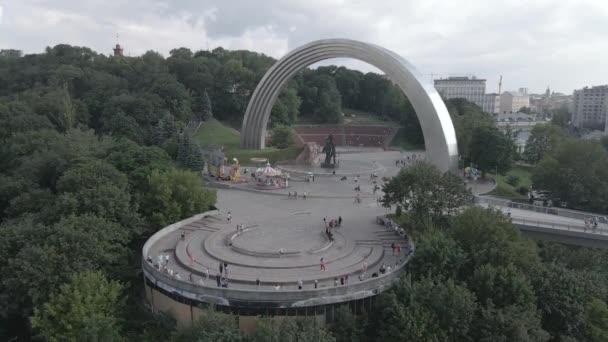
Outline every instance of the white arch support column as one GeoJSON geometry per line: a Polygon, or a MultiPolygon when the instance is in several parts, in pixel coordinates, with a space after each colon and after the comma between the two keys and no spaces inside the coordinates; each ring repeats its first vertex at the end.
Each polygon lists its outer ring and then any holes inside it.
{"type": "Polygon", "coordinates": [[[456,136],[452,121],[443,101],[431,83],[425,81],[410,63],[395,53],[376,45],[347,39],[326,39],[312,42],[295,49],[279,60],[269,69],[255,89],[247,108],[241,129],[241,148],[260,149],[265,147],[264,137],[271,110],[280,92],[294,74],[303,68],[320,61],[333,58],[352,58],[366,62],[382,70],[407,96],[416,112],[423,132],[428,160],[442,171],[456,170],[458,165],[458,156],[456,136]]]}

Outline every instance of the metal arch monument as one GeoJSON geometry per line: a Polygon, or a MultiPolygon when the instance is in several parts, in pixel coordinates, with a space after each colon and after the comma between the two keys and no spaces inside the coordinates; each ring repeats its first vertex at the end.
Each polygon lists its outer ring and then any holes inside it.
{"type": "Polygon", "coordinates": [[[241,148],[260,149],[265,147],[264,137],[271,110],[280,92],[292,76],[300,70],[319,61],[334,58],[352,58],[366,62],[382,70],[407,96],[416,112],[423,132],[428,160],[443,171],[456,170],[458,163],[458,154],[455,130],[449,114],[440,96],[430,82],[425,82],[422,77],[408,61],[391,51],[376,45],[348,39],[326,39],[312,42],[294,49],[274,64],[266,73],[256,88],[249,102],[242,125],[241,136],[241,148]]]}

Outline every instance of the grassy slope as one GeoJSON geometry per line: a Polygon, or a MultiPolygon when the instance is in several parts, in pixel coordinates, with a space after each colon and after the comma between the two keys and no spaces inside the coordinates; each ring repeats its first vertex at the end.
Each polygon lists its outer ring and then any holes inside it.
{"type": "Polygon", "coordinates": [[[250,158],[259,157],[268,158],[273,163],[278,161],[295,159],[302,149],[298,147],[291,147],[281,150],[270,147],[263,150],[249,150],[240,148],[240,135],[238,131],[224,125],[214,119],[203,124],[199,130],[197,137],[198,141],[204,145],[212,144],[223,145],[225,149],[225,154],[229,159],[236,158],[243,164],[250,164],[250,158]]]}
{"type": "Polygon", "coordinates": [[[501,175],[495,176],[497,181],[497,188],[489,194],[494,196],[509,199],[525,199],[528,197],[526,195],[522,195],[515,190],[520,187],[524,187],[529,188],[531,184],[531,171],[530,167],[518,166],[514,166],[512,170],[505,175],[501,175]],[[519,181],[515,187],[507,184],[506,180],[509,175],[514,175],[519,177],[519,181]]]}

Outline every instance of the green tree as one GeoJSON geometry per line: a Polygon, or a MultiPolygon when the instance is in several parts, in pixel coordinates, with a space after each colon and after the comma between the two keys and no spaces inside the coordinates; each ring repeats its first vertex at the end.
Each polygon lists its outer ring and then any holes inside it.
{"type": "Polygon", "coordinates": [[[519,306],[513,305],[502,308],[497,308],[491,305],[481,309],[480,317],[474,321],[474,327],[472,336],[473,340],[483,342],[503,342],[516,341],[529,342],[548,341],[551,337],[546,331],[542,329],[540,315],[534,308],[529,305],[525,306],[519,306]]]}
{"type": "Polygon", "coordinates": [[[215,204],[216,198],[215,192],[205,188],[199,175],[190,171],[173,169],[161,172],[159,171],[153,171],[148,178],[148,190],[142,200],[142,211],[147,221],[157,227],[161,227],[173,223],[191,216],[208,210],[215,204]]]}
{"type": "Polygon", "coordinates": [[[372,316],[376,332],[374,341],[429,341],[462,340],[468,338],[470,328],[474,318],[477,307],[474,295],[464,287],[456,284],[452,280],[442,281],[429,278],[424,278],[419,281],[412,281],[410,277],[404,277],[393,288],[389,293],[380,295],[372,316]]]}
{"type": "Polygon", "coordinates": [[[475,130],[471,139],[470,155],[472,160],[482,171],[486,172],[497,169],[499,173],[504,173],[511,169],[513,158],[513,142],[495,127],[480,127],[475,130]]]}
{"type": "Polygon", "coordinates": [[[212,119],[213,115],[211,101],[208,94],[206,90],[205,89],[201,97],[201,114],[200,119],[204,121],[208,121],[212,119]]]}
{"type": "Polygon", "coordinates": [[[365,315],[361,315],[364,317],[356,317],[351,311],[348,305],[342,305],[336,311],[335,315],[335,320],[331,326],[331,331],[335,337],[337,342],[356,342],[365,340],[363,333],[367,327],[367,323],[365,315]]]}
{"type": "Polygon", "coordinates": [[[528,279],[522,272],[512,265],[502,266],[495,266],[491,264],[484,264],[475,270],[469,282],[469,287],[475,294],[478,300],[482,303],[486,303],[490,302],[495,306],[500,308],[512,305],[524,306],[534,302],[535,298],[533,289],[528,279]]]}
{"type": "Polygon", "coordinates": [[[68,216],[72,214],[80,215],[91,213],[128,227],[132,234],[138,234],[141,224],[136,207],[132,202],[128,187],[128,181],[127,176],[117,170],[108,162],[93,160],[82,164],[66,172],[57,182],[58,194],[53,206],[54,212],[51,217],[46,218],[47,222],[53,222],[63,216],[68,216]]]}
{"type": "Polygon", "coordinates": [[[480,107],[473,103],[461,98],[455,98],[457,99],[444,100],[444,101],[452,119],[456,133],[459,153],[463,156],[466,165],[471,161],[472,139],[475,131],[481,128],[494,127],[495,125],[491,116],[486,113],[484,113],[480,107]]]}
{"type": "Polygon", "coordinates": [[[528,114],[532,114],[532,109],[530,107],[524,106],[522,107],[518,110],[518,112],[528,114]]]}
{"type": "Polygon", "coordinates": [[[593,298],[586,307],[587,316],[586,323],[586,335],[590,341],[608,341],[608,306],[605,302],[596,298],[593,298]]]}
{"type": "Polygon", "coordinates": [[[434,219],[441,219],[445,214],[449,215],[454,213],[470,200],[470,195],[460,178],[448,172],[442,174],[435,166],[425,162],[421,162],[399,172],[399,174],[388,181],[382,187],[384,194],[381,202],[385,206],[398,205],[405,209],[410,211],[416,218],[423,219],[426,217],[434,219]]]}
{"type": "Polygon", "coordinates": [[[75,273],[69,282],[61,286],[59,290],[50,297],[49,301],[36,311],[32,319],[32,325],[45,338],[49,341],[117,341],[122,340],[118,316],[122,305],[121,295],[123,290],[123,285],[117,282],[108,280],[99,272],[75,273]]]}
{"type": "Polygon", "coordinates": [[[177,155],[177,162],[184,166],[188,165],[188,158],[192,150],[190,145],[193,144],[189,135],[182,132],[178,138],[177,155]]]}
{"type": "Polygon", "coordinates": [[[534,188],[550,191],[554,196],[567,203],[569,207],[593,211],[607,212],[608,206],[608,154],[597,141],[566,140],[547,156],[533,169],[532,180],[534,188]]]}
{"type": "Polygon", "coordinates": [[[198,172],[203,170],[205,160],[202,149],[198,143],[190,143],[189,147],[186,165],[193,171],[198,172]]]}
{"type": "Polygon", "coordinates": [[[287,107],[283,103],[279,97],[275,102],[271,111],[270,122],[272,129],[278,125],[290,125],[290,120],[289,115],[287,107]]]}
{"type": "Polygon", "coordinates": [[[274,127],[272,131],[272,145],[280,149],[286,148],[290,146],[292,142],[291,129],[290,127],[282,125],[274,127]]]}
{"type": "Polygon", "coordinates": [[[280,94],[279,98],[287,113],[289,120],[289,124],[296,122],[299,114],[301,102],[302,102],[300,98],[297,94],[297,89],[293,86],[289,86],[280,94]]]}
{"type": "Polygon", "coordinates": [[[452,219],[451,226],[449,232],[468,256],[466,264],[461,268],[463,278],[469,278],[477,268],[488,263],[496,267],[505,267],[511,264],[526,274],[531,275],[538,271],[541,266],[536,246],[532,241],[523,238],[519,232],[500,211],[472,206],[467,208],[452,219]]]}
{"type": "Polygon", "coordinates": [[[0,52],[0,58],[19,58],[23,56],[23,52],[21,50],[11,49],[1,49],[0,52]]]}
{"type": "Polygon", "coordinates": [[[172,342],[205,342],[209,341],[226,342],[236,342],[243,341],[239,331],[236,319],[233,315],[225,314],[217,312],[212,307],[203,312],[193,326],[182,329],[174,334],[172,338],[172,342]]]}
{"type": "MultiPolygon", "coordinates": [[[[556,337],[571,337],[577,339],[584,339],[585,330],[588,325],[586,307],[594,298],[600,298],[606,295],[606,290],[599,287],[597,282],[589,273],[571,270],[559,265],[547,265],[541,274],[535,278],[535,285],[538,307],[543,315],[543,328],[556,337]]],[[[596,302],[595,309],[599,309],[596,302]]]]}
{"type": "Polygon", "coordinates": [[[526,148],[523,154],[523,157],[528,163],[535,164],[541,161],[547,153],[554,149],[559,143],[565,139],[565,136],[559,127],[551,124],[535,125],[530,133],[530,134],[526,143],[526,148]]]}
{"type": "Polygon", "coordinates": [[[454,239],[439,229],[432,229],[417,240],[416,247],[416,252],[413,259],[408,265],[408,270],[414,279],[419,279],[424,276],[440,278],[456,278],[460,272],[460,268],[466,263],[467,256],[454,239]]]}
{"type": "Polygon", "coordinates": [[[157,123],[154,128],[152,138],[152,142],[157,145],[161,145],[166,141],[168,137],[166,133],[166,129],[164,121],[162,119],[157,122],[157,123]]]}
{"type": "Polygon", "coordinates": [[[567,106],[563,106],[554,110],[552,116],[551,122],[552,124],[562,128],[567,128],[570,120],[570,114],[567,106]]]}
{"type": "Polygon", "coordinates": [[[317,341],[322,342],[332,342],[336,341],[331,334],[326,331],[316,320],[304,318],[299,319],[293,318],[294,319],[276,320],[271,318],[269,319],[264,319],[258,322],[256,330],[251,339],[253,342],[273,342],[292,341],[313,342],[317,341]]]}
{"type": "Polygon", "coordinates": [[[2,280],[0,302],[8,315],[20,315],[26,317],[30,315],[33,306],[38,306],[47,301],[51,290],[57,288],[63,283],[67,281],[72,273],[93,270],[103,270],[108,274],[118,275],[125,273],[129,254],[126,247],[130,233],[122,227],[102,218],[88,214],[81,216],[71,216],[63,219],[51,227],[34,223],[31,217],[9,222],[0,227],[0,233],[6,242],[5,246],[10,254],[4,255],[6,261],[0,268],[5,275],[2,280]]]}

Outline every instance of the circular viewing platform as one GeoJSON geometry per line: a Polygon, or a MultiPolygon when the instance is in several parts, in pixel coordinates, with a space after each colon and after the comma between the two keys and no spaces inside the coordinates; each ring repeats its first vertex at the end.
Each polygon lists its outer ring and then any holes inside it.
{"type": "Polygon", "coordinates": [[[331,228],[332,238],[327,235],[322,218],[312,216],[310,212],[296,212],[262,215],[253,222],[234,218],[229,221],[226,212],[211,211],[190,218],[166,227],[158,232],[147,241],[143,250],[143,270],[148,282],[156,288],[191,301],[224,306],[254,308],[299,308],[346,302],[369,297],[385,290],[398,278],[413,252],[413,243],[376,222],[375,216],[368,217],[365,222],[343,222],[342,226],[331,228]],[[321,258],[326,269],[321,270],[321,258]],[[392,243],[401,248],[393,250],[392,243]]]}

